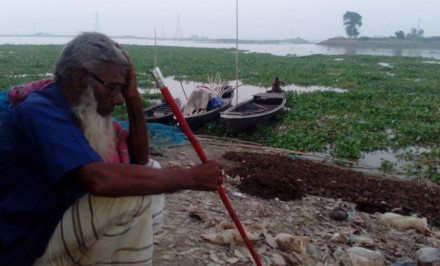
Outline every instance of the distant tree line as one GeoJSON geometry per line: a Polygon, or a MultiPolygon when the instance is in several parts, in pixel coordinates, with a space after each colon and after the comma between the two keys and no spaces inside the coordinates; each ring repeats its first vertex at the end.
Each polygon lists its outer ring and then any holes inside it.
{"type": "Polygon", "coordinates": [[[397,39],[416,39],[423,38],[424,31],[423,29],[419,29],[411,28],[410,32],[405,35],[405,34],[402,30],[394,32],[397,39]]]}
{"type": "MultiPolygon", "coordinates": [[[[347,11],[343,16],[343,24],[345,27],[346,33],[349,38],[357,38],[360,33],[359,32],[358,27],[362,27],[362,16],[355,12],[349,11],[347,11]]],[[[394,35],[395,35],[397,39],[416,39],[423,38],[424,31],[423,29],[419,29],[411,28],[410,32],[406,33],[406,34],[401,30],[395,32],[394,35]]]]}

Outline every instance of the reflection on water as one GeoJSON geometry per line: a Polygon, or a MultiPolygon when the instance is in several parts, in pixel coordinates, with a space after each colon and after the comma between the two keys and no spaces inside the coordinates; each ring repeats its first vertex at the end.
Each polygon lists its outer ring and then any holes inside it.
{"type": "Polygon", "coordinates": [[[349,55],[355,55],[356,53],[356,47],[352,46],[348,46],[342,49],[344,49],[344,54],[349,55]]]}
{"type": "Polygon", "coordinates": [[[414,49],[392,48],[357,48],[352,46],[348,46],[344,48],[332,48],[335,49],[343,49],[343,54],[350,55],[372,55],[395,56],[419,57],[425,57],[437,59],[440,59],[440,50],[436,49],[414,49]]]}
{"type": "Polygon", "coordinates": [[[393,56],[403,56],[403,49],[401,48],[397,48],[393,49],[393,56]]]}

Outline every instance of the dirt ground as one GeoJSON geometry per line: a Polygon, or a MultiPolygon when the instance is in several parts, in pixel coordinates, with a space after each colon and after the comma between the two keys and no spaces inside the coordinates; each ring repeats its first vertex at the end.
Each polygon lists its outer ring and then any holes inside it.
{"type": "MultiPolygon", "coordinates": [[[[417,249],[424,247],[440,247],[440,239],[438,229],[440,225],[440,187],[424,180],[398,180],[365,173],[291,155],[287,152],[277,151],[260,146],[246,145],[198,137],[208,158],[221,161],[228,176],[225,185],[225,190],[230,202],[252,241],[254,247],[264,265],[342,265],[345,252],[349,247],[358,246],[381,251],[388,265],[400,260],[415,261],[417,249]],[[429,231],[395,228],[378,223],[378,219],[384,211],[427,218],[429,231]],[[283,248],[278,240],[284,234],[294,235],[298,243],[293,249],[283,248]]],[[[167,194],[165,224],[156,237],[155,246],[154,265],[253,265],[248,249],[241,241],[241,237],[235,232],[235,238],[229,234],[234,226],[226,209],[217,193],[190,191],[167,194]]],[[[164,150],[161,155],[153,157],[165,167],[177,167],[193,165],[201,162],[190,144],[164,150]]]]}

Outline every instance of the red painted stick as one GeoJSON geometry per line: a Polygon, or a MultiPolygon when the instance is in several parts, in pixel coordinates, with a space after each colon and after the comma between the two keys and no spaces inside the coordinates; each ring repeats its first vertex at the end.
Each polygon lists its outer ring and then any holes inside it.
{"type": "MultiPolygon", "coordinates": [[[[168,103],[177,119],[182,130],[186,135],[197,153],[202,163],[206,163],[208,159],[202,148],[201,144],[192,132],[185,119],[179,107],[170,93],[168,89],[161,80],[161,76],[160,71],[158,73],[154,73],[157,68],[153,71],[153,76],[155,77],[158,84],[161,88],[161,92],[167,102],[168,103]]],[[[222,185],[217,190],[224,204],[230,215],[249,250],[253,258],[256,265],[261,266],[261,261],[248,238],[244,229],[240,222],[239,218],[235,213],[229,201],[222,185]]]]}

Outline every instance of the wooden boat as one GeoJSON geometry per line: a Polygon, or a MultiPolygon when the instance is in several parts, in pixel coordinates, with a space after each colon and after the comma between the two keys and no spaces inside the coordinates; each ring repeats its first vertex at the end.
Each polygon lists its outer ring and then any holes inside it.
{"type": "MultiPolygon", "coordinates": [[[[193,130],[195,130],[201,127],[207,123],[212,121],[220,117],[220,113],[226,110],[231,107],[232,102],[234,95],[234,90],[230,85],[225,84],[215,89],[223,101],[223,103],[221,106],[211,109],[205,107],[190,113],[185,112],[185,108],[187,107],[188,103],[182,108],[182,112],[189,127],[193,130]]],[[[208,87],[203,86],[198,86],[206,89],[208,87]]]]}
{"type": "Polygon", "coordinates": [[[284,92],[279,93],[271,92],[266,92],[253,95],[253,98],[240,103],[220,113],[220,118],[224,121],[227,131],[231,133],[238,133],[247,131],[253,129],[256,125],[269,120],[284,110],[286,102],[286,98],[284,92]]]}
{"type": "MultiPolygon", "coordinates": [[[[173,112],[167,102],[161,102],[157,104],[144,109],[144,117],[145,115],[146,122],[152,122],[166,124],[173,124],[174,122],[174,116],[173,112]]],[[[181,106],[181,102],[179,98],[176,98],[175,100],[179,107],[181,106]]]]}

